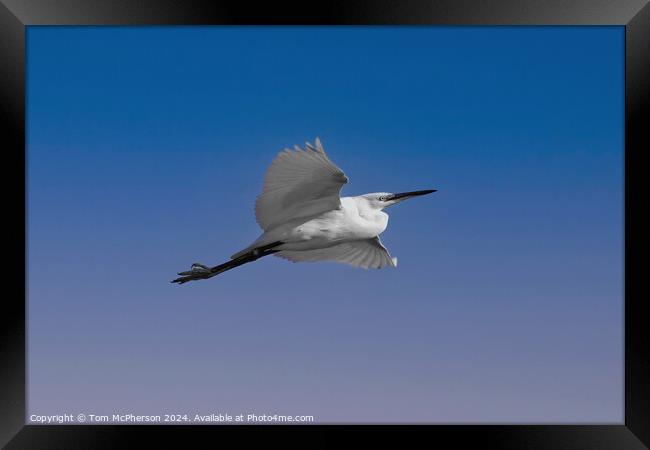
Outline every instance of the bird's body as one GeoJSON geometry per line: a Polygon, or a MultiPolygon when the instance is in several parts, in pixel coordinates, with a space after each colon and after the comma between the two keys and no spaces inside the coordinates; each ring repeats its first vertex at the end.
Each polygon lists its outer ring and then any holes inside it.
{"type": "Polygon", "coordinates": [[[364,268],[395,267],[397,262],[380,242],[379,235],[387,228],[388,216],[382,209],[405,199],[434,192],[435,190],[417,191],[395,194],[381,192],[352,197],[340,197],[340,190],[348,180],[344,173],[328,159],[320,142],[317,137],[314,146],[308,144],[305,150],[298,147],[293,150],[286,149],[278,154],[266,174],[263,191],[257,200],[255,210],[258,223],[264,231],[251,245],[231,256],[231,261],[211,268],[197,263],[193,264],[190,271],[179,273],[182,277],[172,281],[180,283],[208,278],[241,265],[271,254],[296,262],[333,261],[364,268]]]}
{"type": "Polygon", "coordinates": [[[235,258],[255,247],[269,244],[276,241],[284,242],[275,249],[282,251],[300,251],[315,250],[336,245],[345,242],[369,239],[379,236],[386,229],[388,222],[388,213],[370,208],[367,201],[362,195],[358,197],[342,197],[340,207],[317,215],[313,217],[295,219],[287,222],[265,232],[250,246],[231,257],[235,258]]]}

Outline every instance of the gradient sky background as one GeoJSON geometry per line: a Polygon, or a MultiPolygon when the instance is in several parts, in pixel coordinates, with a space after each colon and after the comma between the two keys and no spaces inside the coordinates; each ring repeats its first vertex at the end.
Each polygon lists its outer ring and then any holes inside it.
{"type": "Polygon", "coordinates": [[[202,413],[310,414],[319,422],[510,422],[623,422],[623,27],[360,27],[356,28],[120,27],[28,27],[28,414],[202,413]],[[220,263],[259,235],[252,208],[265,171],[278,150],[320,136],[329,155],[351,178],[343,195],[435,188],[440,192],[388,209],[391,219],[382,241],[400,262],[396,270],[366,271],[332,263],[294,264],[271,256],[208,281],[178,286],[168,282],[193,262],[220,263]]]}

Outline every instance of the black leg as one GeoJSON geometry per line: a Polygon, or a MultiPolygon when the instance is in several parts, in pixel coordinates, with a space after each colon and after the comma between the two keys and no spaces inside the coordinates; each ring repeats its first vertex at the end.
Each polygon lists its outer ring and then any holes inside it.
{"type": "Polygon", "coordinates": [[[182,284],[191,281],[210,278],[224,272],[247,263],[252,262],[262,257],[275,253],[279,251],[272,249],[283,243],[281,241],[277,241],[270,244],[254,249],[250,252],[237,258],[211,268],[201,264],[196,263],[192,265],[192,270],[184,272],[177,273],[184,276],[172,280],[172,283],[177,283],[182,284]]]}

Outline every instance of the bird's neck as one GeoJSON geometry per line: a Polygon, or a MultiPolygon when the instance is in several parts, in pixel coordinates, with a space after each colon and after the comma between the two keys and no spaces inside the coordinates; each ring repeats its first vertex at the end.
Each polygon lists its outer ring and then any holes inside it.
{"type": "Polygon", "coordinates": [[[356,197],[356,201],[358,213],[360,217],[366,220],[374,222],[379,222],[383,223],[387,222],[388,216],[385,212],[378,208],[373,207],[365,198],[361,197],[356,197]]]}

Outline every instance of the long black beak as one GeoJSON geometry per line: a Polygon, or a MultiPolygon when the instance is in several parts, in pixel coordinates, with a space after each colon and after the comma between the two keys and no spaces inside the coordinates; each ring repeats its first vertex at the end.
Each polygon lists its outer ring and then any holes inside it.
{"type": "Polygon", "coordinates": [[[438,191],[434,189],[432,190],[423,190],[415,191],[400,193],[393,194],[392,196],[387,199],[389,200],[395,200],[404,199],[412,197],[424,195],[432,193],[438,191]]]}

